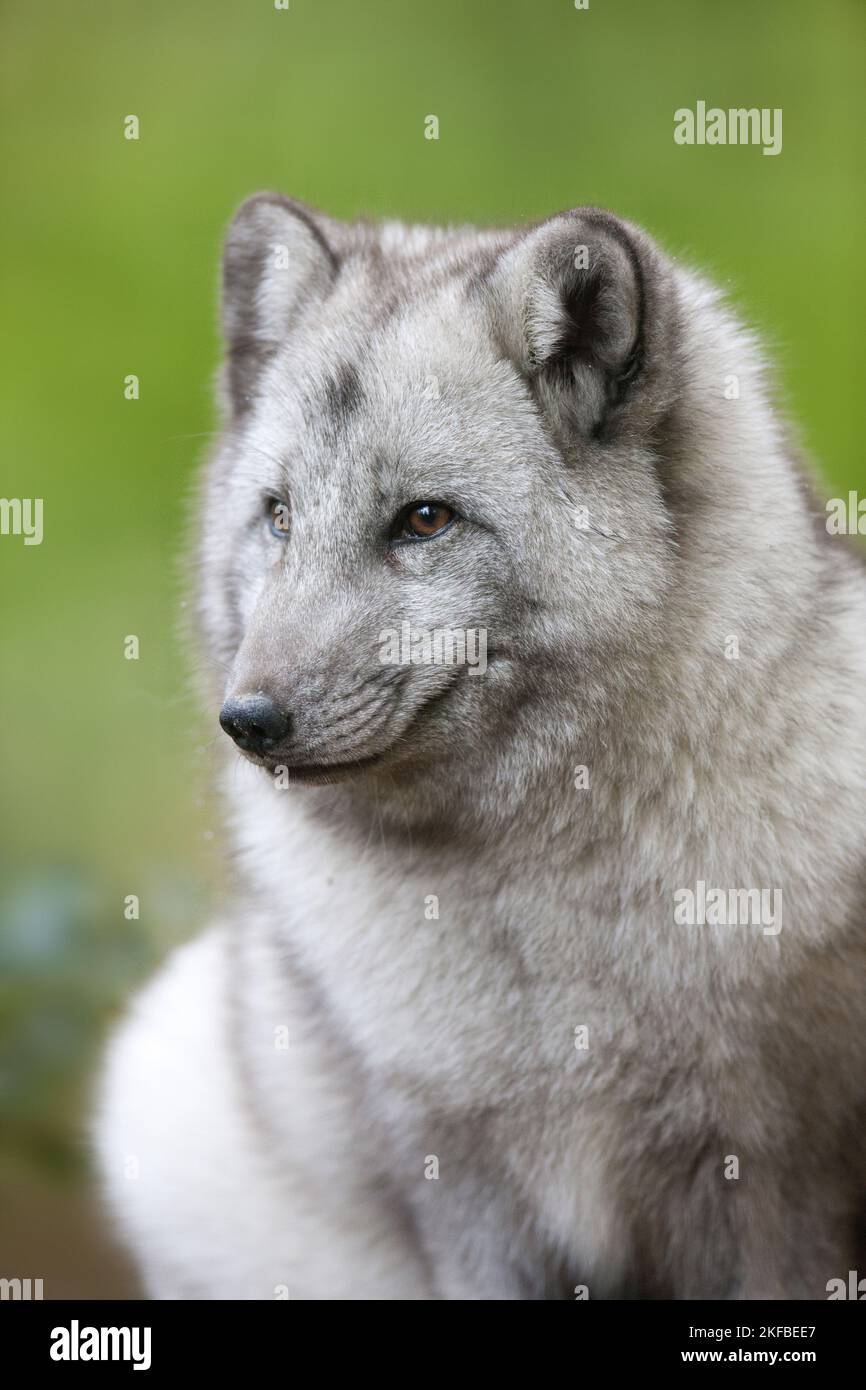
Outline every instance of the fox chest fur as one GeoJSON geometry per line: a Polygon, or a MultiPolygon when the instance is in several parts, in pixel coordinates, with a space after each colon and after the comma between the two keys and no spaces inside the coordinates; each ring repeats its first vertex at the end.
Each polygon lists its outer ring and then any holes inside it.
{"type": "MultiPolygon", "coordinates": [[[[568,1279],[587,1280],[594,1296],[675,1289],[685,1270],[703,1296],[724,1296],[742,1286],[741,1256],[732,1232],[748,1225],[762,1183],[796,1185],[808,1125],[797,1097],[845,1065],[835,1037],[816,1034],[814,1013],[799,1003],[806,973],[811,997],[829,1004],[858,960],[822,965],[820,948],[788,954],[747,923],[677,925],[673,907],[676,883],[731,879],[735,864],[692,837],[672,806],[667,835],[656,834],[657,865],[645,861],[656,818],[635,826],[634,853],[591,835],[578,803],[567,820],[536,804],[537,824],[505,828],[495,850],[458,838],[443,865],[438,837],[414,836],[382,815],[359,840],[347,824],[250,783],[249,838],[241,835],[243,861],[269,900],[257,929],[244,925],[236,942],[238,1010],[257,1019],[246,1062],[264,1114],[279,1113],[283,1080],[268,1049],[261,1000],[272,1000],[268,1024],[281,1016],[280,972],[293,971],[305,984],[300,1024],[329,1035],[352,1076],[363,1111],[390,1157],[389,1178],[438,1233],[460,1225],[467,1207],[492,1209],[474,1236],[486,1251],[490,1296],[561,1296],[568,1279]],[[513,1286],[500,1275],[515,1227],[526,1228],[536,1265],[513,1286]],[[712,1270],[688,1248],[686,1230],[699,1217],[714,1230],[712,1270]],[[767,1049],[782,1048],[793,1064],[784,1074],[767,1070],[767,1049]],[[677,1250],[668,1228],[681,1224],[684,1235],[677,1250]],[[659,1273],[649,1249],[668,1251],[659,1273]],[[652,1192],[649,1214],[634,1194],[652,1192]],[[287,880],[292,900],[276,906],[287,880]],[[789,1148],[793,1161],[779,1161],[780,1144],[789,1148]]],[[[823,894],[809,892],[814,865],[784,864],[772,859],[799,906],[820,920],[823,894]]],[[[735,860],[740,878],[759,878],[775,848],[757,824],[752,845],[735,860]]],[[[856,1165],[854,1128],[832,1160],[856,1165]]],[[[563,779],[559,808],[573,789],[570,777],[563,779]]],[[[860,1083],[853,1075],[849,1099],[856,1106],[860,1083]]]]}

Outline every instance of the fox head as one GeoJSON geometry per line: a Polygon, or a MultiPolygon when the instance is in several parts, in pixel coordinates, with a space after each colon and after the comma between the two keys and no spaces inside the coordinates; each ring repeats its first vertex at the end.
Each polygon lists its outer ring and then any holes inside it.
{"type": "Polygon", "coordinates": [[[610,683],[652,647],[670,575],[672,549],[662,459],[680,380],[676,298],[669,265],[643,233],[603,211],[582,207],[518,231],[344,224],[277,194],[260,194],[240,207],[226,237],[223,278],[225,432],[207,475],[202,542],[202,616],[221,698],[223,727],[250,759],[299,781],[330,781],[384,770],[397,778],[483,754],[484,743],[530,727],[541,703],[588,716],[602,706],[610,683]]]}

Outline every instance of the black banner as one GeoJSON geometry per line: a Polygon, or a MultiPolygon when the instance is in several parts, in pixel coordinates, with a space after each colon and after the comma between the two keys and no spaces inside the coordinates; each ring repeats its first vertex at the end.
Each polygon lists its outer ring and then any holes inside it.
{"type": "MultiPolygon", "coordinates": [[[[498,1332],[496,1312],[475,1304],[444,1325],[417,1309],[408,1316],[391,1307],[381,1327],[375,1309],[346,1303],[300,1305],[197,1302],[33,1302],[5,1302],[0,1309],[3,1348],[22,1372],[50,1370],[52,1376],[93,1375],[103,1368],[158,1377],[180,1371],[230,1373],[247,1371],[267,1361],[290,1374],[311,1362],[297,1363],[298,1353],[314,1359],[314,1369],[325,1369],[336,1348],[351,1347],[353,1370],[377,1369],[384,1360],[402,1375],[427,1377],[438,1358],[444,1368],[454,1369],[456,1350],[442,1335],[452,1329],[462,1334],[458,1359],[463,1371],[470,1356],[488,1372],[504,1357],[513,1356],[515,1323],[498,1332]],[[421,1341],[423,1360],[417,1365],[406,1352],[406,1334],[421,1341]],[[348,1330],[353,1333],[351,1344],[342,1340],[348,1330]]],[[[545,1315],[541,1326],[528,1311],[527,1334],[543,1330],[546,1341],[534,1349],[539,1365],[564,1353],[579,1373],[589,1359],[612,1370],[656,1370],[705,1365],[812,1366],[824,1373],[856,1364],[865,1326],[860,1309],[835,1303],[691,1303],[583,1302],[545,1315]]]]}

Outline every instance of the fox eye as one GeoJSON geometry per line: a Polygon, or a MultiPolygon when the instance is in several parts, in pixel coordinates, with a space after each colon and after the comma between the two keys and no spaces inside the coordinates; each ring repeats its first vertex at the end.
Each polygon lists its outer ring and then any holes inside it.
{"type": "Polygon", "coordinates": [[[291,514],[289,505],[280,499],[269,497],[266,501],[266,513],[270,531],[281,540],[287,539],[290,527],[291,514]]]}
{"type": "Polygon", "coordinates": [[[398,541],[430,539],[447,529],[456,518],[456,514],[450,507],[438,502],[415,502],[401,512],[396,520],[392,533],[392,540],[398,541]]]}

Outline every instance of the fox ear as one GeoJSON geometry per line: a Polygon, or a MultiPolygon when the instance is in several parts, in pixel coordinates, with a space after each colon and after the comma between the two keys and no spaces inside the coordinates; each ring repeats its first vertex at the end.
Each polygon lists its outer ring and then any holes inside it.
{"type": "Polygon", "coordinates": [[[660,259],[648,239],[607,212],[588,208],[562,214],[531,230],[502,256],[494,276],[497,333],[508,355],[528,381],[535,398],[558,432],[603,438],[611,434],[648,372],[652,348],[647,324],[658,300],[660,259]]]}
{"type": "Polygon", "coordinates": [[[225,239],[222,275],[223,328],[227,351],[226,384],[233,410],[240,414],[249,405],[255,383],[265,362],[284,341],[293,319],[308,302],[326,296],[337,273],[337,256],[326,235],[325,220],[304,205],[275,193],[258,193],[244,202],[234,216],[225,239]]]}

